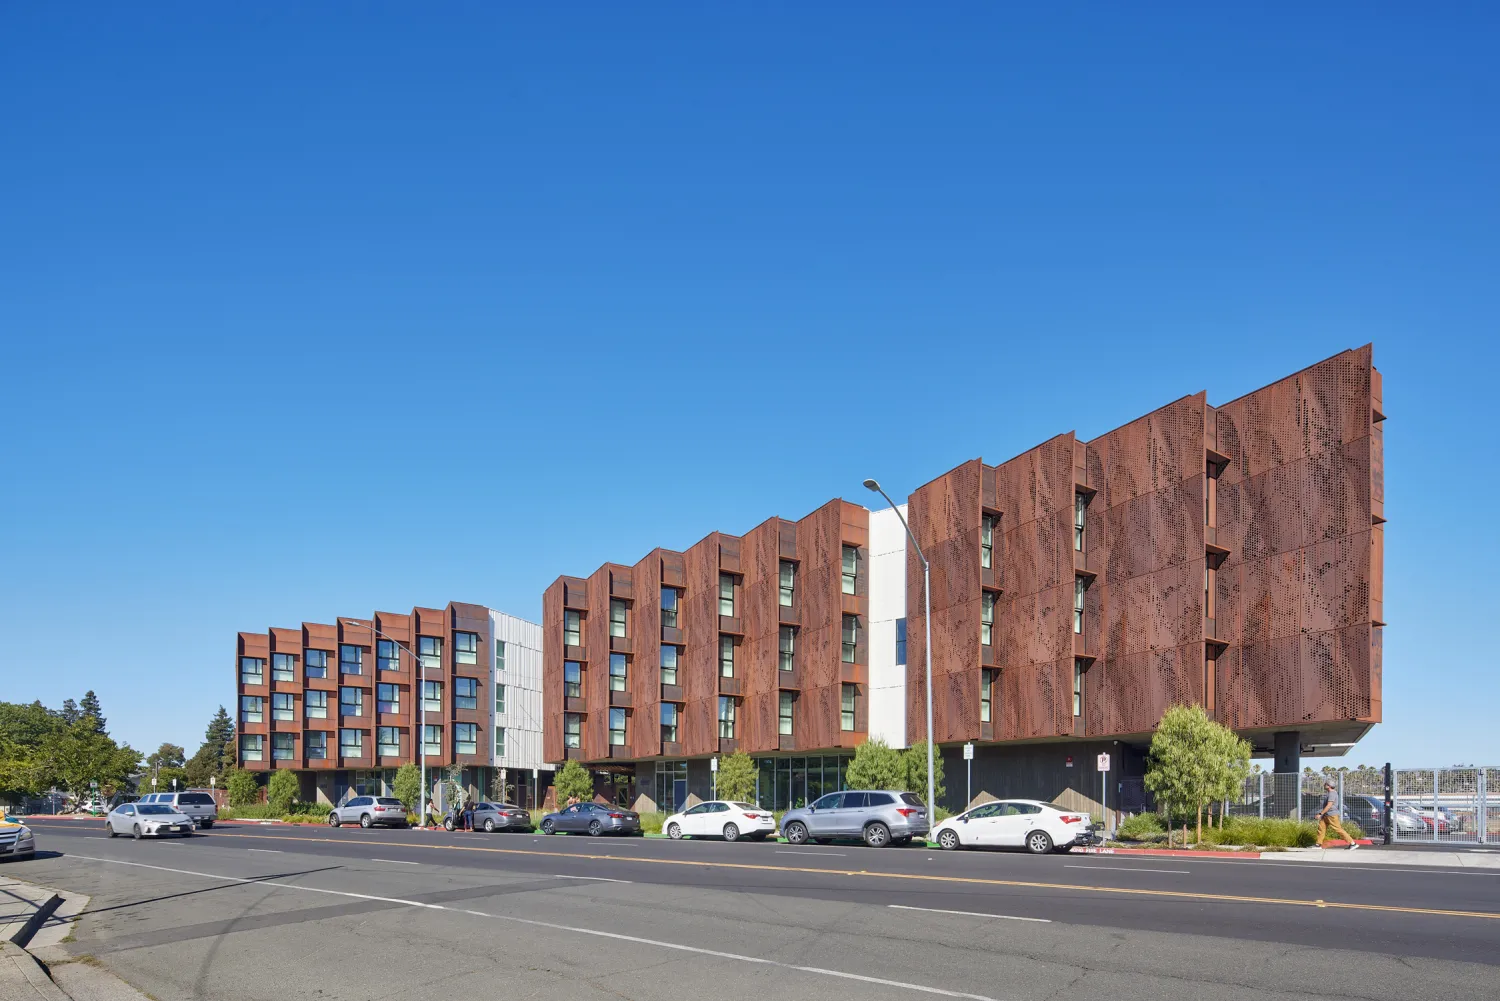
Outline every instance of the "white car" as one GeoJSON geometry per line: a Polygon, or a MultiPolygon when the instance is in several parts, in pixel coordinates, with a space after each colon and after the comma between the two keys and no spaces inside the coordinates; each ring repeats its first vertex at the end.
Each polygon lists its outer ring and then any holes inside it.
{"type": "Polygon", "coordinates": [[[18,822],[11,822],[0,812],[0,860],[23,856],[35,857],[35,840],[33,831],[28,827],[18,822]]]}
{"type": "Polygon", "coordinates": [[[1089,817],[1085,814],[1061,810],[1050,804],[1033,800],[1000,800],[986,803],[943,821],[935,827],[932,837],[942,849],[953,850],[962,847],[1024,847],[1033,854],[1041,854],[1068,847],[1089,830],[1089,817]]]}
{"type": "Polygon", "coordinates": [[[735,841],[744,838],[763,840],[774,833],[776,825],[773,813],[750,803],[723,801],[708,801],[667,818],[662,829],[672,840],[687,837],[721,837],[726,841],[735,841]]]}
{"type": "Polygon", "coordinates": [[[117,807],[106,816],[106,827],[110,838],[126,833],[137,839],[147,836],[164,836],[169,833],[176,833],[184,837],[194,834],[195,825],[194,820],[167,805],[151,803],[147,804],[127,803],[117,807]]]}

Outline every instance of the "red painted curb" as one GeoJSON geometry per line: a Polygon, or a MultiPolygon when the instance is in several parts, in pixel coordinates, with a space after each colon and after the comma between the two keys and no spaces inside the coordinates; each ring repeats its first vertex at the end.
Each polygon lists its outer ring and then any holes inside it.
{"type": "Polygon", "coordinates": [[[1219,857],[1245,859],[1259,859],[1263,854],[1255,851],[1226,851],[1159,849],[1142,849],[1095,847],[1070,849],[1074,853],[1093,854],[1156,856],[1175,857],[1219,857]]]}

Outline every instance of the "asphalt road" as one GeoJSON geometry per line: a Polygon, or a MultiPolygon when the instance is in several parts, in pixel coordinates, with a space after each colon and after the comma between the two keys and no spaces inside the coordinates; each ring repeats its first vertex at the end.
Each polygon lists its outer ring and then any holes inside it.
{"type": "Polygon", "coordinates": [[[939,995],[998,998],[1316,997],[1405,998],[1416,992],[1454,998],[1500,997],[1500,870],[1027,854],[717,842],[230,825],[187,839],[153,842],[106,839],[101,824],[44,820],[37,824],[41,847],[61,854],[8,866],[6,874],[89,893],[95,898],[70,950],[90,954],[157,998],[459,996],[489,981],[508,995],[583,989],[630,998],[680,997],[695,989],[710,997],[939,995]]]}

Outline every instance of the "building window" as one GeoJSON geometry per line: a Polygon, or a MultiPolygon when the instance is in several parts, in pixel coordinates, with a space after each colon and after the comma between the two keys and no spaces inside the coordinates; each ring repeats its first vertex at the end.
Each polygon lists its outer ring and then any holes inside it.
{"type": "Polygon", "coordinates": [[[340,716],[363,716],[363,690],[359,688],[346,686],[339,689],[340,716]]]}
{"type": "Polygon", "coordinates": [[[581,744],[581,733],[580,716],[575,713],[564,713],[564,744],[566,748],[579,748],[581,744]]]}
{"type": "Polygon", "coordinates": [[[241,735],[240,740],[240,755],[242,761],[263,761],[263,735],[241,735]]]}
{"type": "Polygon", "coordinates": [[[795,591],[796,564],[788,561],[781,561],[779,567],[780,580],[779,603],[781,607],[792,607],[794,603],[795,591]]]}
{"type": "Polygon", "coordinates": [[[1075,634],[1083,634],[1084,614],[1084,599],[1086,587],[1086,581],[1084,577],[1078,575],[1075,579],[1073,630],[1075,634]]]}
{"type": "Polygon", "coordinates": [[[783,691],[779,693],[779,707],[778,730],[779,735],[793,735],[793,711],[794,697],[792,692],[783,691]]]}
{"type": "Polygon", "coordinates": [[[1086,495],[1080,492],[1075,494],[1074,550],[1083,551],[1085,547],[1086,511],[1088,501],[1086,495]]]}
{"type": "Polygon", "coordinates": [[[660,648],[661,674],[660,683],[664,685],[678,685],[677,672],[679,652],[678,646],[665,645],[660,648]]]}
{"type": "Polygon", "coordinates": [[[795,638],[796,630],[793,626],[781,625],[779,631],[779,670],[789,672],[795,669],[795,638]]]}
{"type": "Polygon", "coordinates": [[[663,588],[661,592],[661,624],[663,628],[678,628],[678,616],[679,592],[673,588],[663,588]]]}
{"type": "Polygon", "coordinates": [[[675,743],[678,739],[678,706],[672,703],[662,703],[660,716],[661,724],[661,738],[664,743],[675,743]]]}
{"type": "Polygon", "coordinates": [[[455,723],[453,727],[454,755],[477,755],[477,725],[473,723],[455,723]]]}
{"type": "Polygon", "coordinates": [[[719,738],[724,739],[735,739],[735,725],[736,709],[734,697],[720,696],[718,702],[719,738]]]}
{"type": "Polygon", "coordinates": [[[497,671],[504,671],[506,664],[506,655],[505,642],[502,640],[495,640],[495,667],[497,671]]]}
{"type": "Polygon", "coordinates": [[[305,717],[309,719],[320,719],[327,718],[327,691],[307,691],[305,695],[304,704],[305,717]]]}
{"type": "Polygon", "coordinates": [[[423,725],[423,756],[441,756],[443,752],[443,744],[442,725],[423,725]]]}
{"type": "Polygon", "coordinates": [[[627,692],[627,668],[626,655],[619,653],[611,653],[609,660],[609,691],[627,692]]]}
{"type": "Polygon", "coordinates": [[[735,613],[734,588],[734,579],[732,575],[726,574],[720,574],[719,581],[719,615],[727,617],[733,617],[735,613]]]}
{"type": "Polygon", "coordinates": [[[840,730],[845,731],[855,731],[856,686],[852,684],[842,684],[841,689],[841,699],[840,730]]]}
{"type": "Polygon", "coordinates": [[[907,662],[907,623],[905,618],[896,619],[896,655],[895,664],[904,666],[907,662]]]}
{"type": "Polygon", "coordinates": [[[378,727],[377,732],[377,755],[383,757],[395,757],[401,754],[400,748],[399,727],[378,727]]]}
{"type": "Polygon", "coordinates": [[[1083,679],[1085,668],[1085,660],[1075,658],[1073,686],[1073,716],[1077,718],[1082,716],[1083,696],[1083,679]]]}
{"type": "Polygon", "coordinates": [[[311,731],[306,734],[306,755],[309,760],[324,760],[327,756],[327,733],[322,731],[311,731]]]}
{"type": "Polygon", "coordinates": [[[306,678],[327,678],[327,673],[329,651],[313,649],[307,649],[304,653],[304,674],[306,678]]]}
{"type": "Polygon", "coordinates": [[[581,631],[581,614],[574,610],[566,610],[564,616],[564,646],[582,646],[581,631]]]}
{"type": "Polygon", "coordinates": [[[294,719],[294,696],[289,693],[273,693],[271,697],[272,703],[272,720],[278,720],[289,721],[294,719]]]}
{"type": "Polygon", "coordinates": [[[360,758],[364,757],[363,742],[363,730],[344,728],[339,731],[340,756],[345,757],[360,758]]]}
{"type": "Polygon", "coordinates": [[[842,593],[852,595],[856,594],[857,584],[858,551],[856,547],[845,545],[842,549],[842,593]]]}
{"type": "Polygon", "coordinates": [[[732,636],[721,634],[720,643],[721,676],[727,678],[734,678],[735,658],[735,645],[732,636]]]}
{"type": "Polygon", "coordinates": [[[503,761],[506,754],[506,731],[504,727],[494,727],[494,756],[496,761],[503,761]]]}
{"type": "Polygon", "coordinates": [[[626,744],[626,711],[622,708],[610,708],[609,713],[609,742],[611,746],[622,746],[626,744]]]}
{"type": "Polygon", "coordinates": [[[260,685],[264,683],[265,660],[262,658],[240,657],[241,683],[247,685],[260,685]]]}
{"type": "Polygon", "coordinates": [[[992,721],[993,675],[991,671],[984,668],[981,673],[980,721],[985,724],[992,721]]]}
{"type": "Polygon", "coordinates": [[[419,636],[417,650],[419,660],[425,669],[441,670],[443,666],[442,658],[443,652],[443,641],[441,637],[419,636]]]}
{"type": "Polygon", "coordinates": [[[263,723],[263,698],[259,696],[241,696],[241,707],[242,721],[246,723],[263,723]]]}
{"type": "Polygon", "coordinates": [[[992,644],[992,636],[994,617],[995,594],[987,591],[982,593],[981,610],[981,641],[983,645],[988,646],[992,644]]]}
{"type": "Polygon", "coordinates": [[[275,653],[272,657],[272,681],[295,682],[295,657],[289,654],[275,653]]]}
{"type": "Polygon", "coordinates": [[[426,681],[422,683],[423,707],[423,712],[442,712],[444,708],[442,697],[442,682],[426,681]]]}
{"type": "Polygon", "coordinates": [[[993,567],[993,547],[994,533],[997,519],[991,515],[984,515],[982,519],[981,532],[981,567],[987,569],[993,567]]]}
{"type": "Polygon", "coordinates": [[[348,674],[362,674],[362,666],[363,648],[353,645],[341,644],[339,648],[340,672],[348,674]]]}
{"type": "Polygon", "coordinates": [[[611,599],[610,608],[609,635],[612,637],[625,638],[627,634],[627,619],[626,602],[620,599],[611,599]]]}
{"type": "Polygon", "coordinates": [[[580,663],[575,661],[566,661],[564,665],[564,692],[566,698],[582,698],[582,688],[581,679],[582,667],[580,663]]]}
{"type": "Polygon", "coordinates": [[[454,640],[454,664],[459,665],[477,665],[478,661],[479,638],[478,634],[471,632],[455,632],[453,636],[454,640]]]}
{"type": "Polygon", "coordinates": [[[393,714],[400,712],[400,688],[394,684],[377,684],[377,712],[393,714]]]}
{"type": "Polygon", "coordinates": [[[454,677],[454,709],[477,710],[478,706],[478,683],[477,679],[465,677],[454,677]]]}
{"type": "Polygon", "coordinates": [[[377,641],[377,671],[395,671],[400,669],[398,649],[394,641],[382,639],[377,641]]]}
{"type": "Polygon", "coordinates": [[[494,687],[495,694],[494,699],[494,710],[497,715],[503,715],[506,711],[506,685],[497,683],[494,687]]]}
{"type": "Polygon", "coordinates": [[[858,617],[853,615],[844,615],[842,619],[842,645],[841,656],[842,662],[852,664],[856,662],[858,635],[858,617]]]}

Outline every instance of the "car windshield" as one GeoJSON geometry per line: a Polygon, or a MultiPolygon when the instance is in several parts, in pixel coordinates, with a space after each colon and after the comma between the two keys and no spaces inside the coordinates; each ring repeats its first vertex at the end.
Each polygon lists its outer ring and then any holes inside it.
{"type": "Polygon", "coordinates": [[[396,806],[398,807],[402,805],[400,800],[395,798],[378,798],[376,801],[378,805],[385,806],[396,806]]]}
{"type": "Polygon", "coordinates": [[[730,805],[742,811],[755,811],[760,809],[759,807],[749,803],[741,802],[735,802],[730,805]]]}
{"type": "Polygon", "coordinates": [[[137,809],[138,813],[145,815],[173,815],[176,811],[167,806],[158,804],[142,804],[137,809]]]}
{"type": "Polygon", "coordinates": [[[913,793],[907,792],[900,795],[904,803],[914,806],[923,806],[923,800],[913,793]]]}
{"type": "Polygon", "coordinates": [[[208,794],[198,793],[187,793],[179,796],[177,801],[181,804],[190,805],[213,805],[213,800],[208,794]]]}

